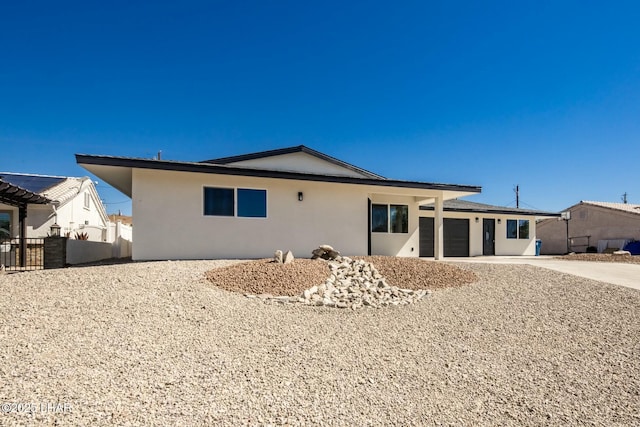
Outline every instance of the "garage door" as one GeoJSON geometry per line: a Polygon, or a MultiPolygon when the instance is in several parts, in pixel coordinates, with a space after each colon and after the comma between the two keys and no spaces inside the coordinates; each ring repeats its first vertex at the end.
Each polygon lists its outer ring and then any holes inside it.
{"type": "MultiPolygon", "coordinates": [[[[469,257],[469,219],[464,219],[444,218],[444,237],[444,257],[469,257]]],[[[419,255],[422,257],[434,257],[434,218],[421,217],[419,220],[419,240],[420,246],[419,255]]]]}

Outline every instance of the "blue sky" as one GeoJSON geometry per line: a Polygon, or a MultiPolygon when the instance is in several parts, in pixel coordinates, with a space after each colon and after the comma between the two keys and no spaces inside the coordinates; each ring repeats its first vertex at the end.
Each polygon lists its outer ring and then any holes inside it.
{"type": "MultiPolygon", "coordinates": [[[[161,149],[164,159],[194,161],[302,144],[391,178],[483,186],[483,193],[469,200],[515,207],[514,185],[520,184],[521,207],[557,211],[583,200],[617,201],[627,191],[630,203],[640,203],[640,3],[613,1],[419,1],[413,2],[339,1],[184,1],[176,2],[5,2],[0,8],[0,171],[82,176],[88,173],[75,164],[74,153],[152,157],[161,149]]],[[[110,212],[130,212],[130,201],[101,181],[97,187],[110,212]]]]}

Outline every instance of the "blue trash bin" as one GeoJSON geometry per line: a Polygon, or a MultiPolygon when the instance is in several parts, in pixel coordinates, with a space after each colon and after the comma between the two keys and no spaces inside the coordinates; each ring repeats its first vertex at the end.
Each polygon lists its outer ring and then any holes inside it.
{"type": "Polygon", "coordinates": [[[539,239],[536,239],[535,246],[535,256],[540,256],[541,249],[542,243],[543,242],[539,239]]]}

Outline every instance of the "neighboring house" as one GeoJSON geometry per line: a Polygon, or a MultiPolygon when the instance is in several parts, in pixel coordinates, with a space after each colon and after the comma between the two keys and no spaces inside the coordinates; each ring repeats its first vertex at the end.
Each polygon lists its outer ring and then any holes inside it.
{"type": "MultiPolygon", "coordinates": [[[[28,204],[26,223],[26,238],[46,237],[50,232],[52,224],[56,223],[60,226],[62,235],[69,233],[73,238],[76,232],[89,234],[89,240],[98,241],[106,241],[106,232],[109,221],[104,207],[93,183],[88,177],[78,178],[4,172],[0,172],[0,179],[15,186],[26,190],[47,199],[47,204],[28,204]]],[[[3,234],[10,234],[6,237],[16,237],[20,235],[19,216],[19,207],[0,202],[0,227],[3,234]]]]}
{"type": "Polygon", "coordinates": [[[130,216],[118,214],[109,214],[108,217],[110,222],[114,223],[118,223],[119,222],[126,225],[131,226],[133,225],[133,218],[130,216]]]}
{"type": "MultiPolygon", "coordinates": [[[[559,217],[560,213],[555,213],[524,209],[489,205],[463,200],[453,199],[444,202],[444,256],[469,256],[492,255],[504,256],[521,255],[536,255],[535,242],[537,238],[536,225],[536,220],[551,217],[559,217]]],[[[434,208],[432,204],[420,207],[420,256],[433,257],[432,251],[434,208]]]]}
{"type": "Polygon", "coordinates": [[[640,205],[632,204],[587,201],[583,201],[566,209],[570,214],[569,220],[546,219],[537,224],[537,230],[538,238],[542,239],[542,254],[561,254],[569,252],[586,252],[588,247],[595,248],[598,252],[623,248],[629,240],[640,240],[640,205]]]}
{"type": "MultiPolygon", "coordinates": [[[[296,255],[306,257],[320,244],[329,244],[347,255],[367,255],[418,256],[424,252],[439,259],[446,255],[445,242],[448,227],[444,217],[451,214],[442,208],[445,201],[478,193],[482,188],[475,186],[391,180],[303,146],[197,162],[185,162],[76,154],[78,164],[132,198],[133,214],[135,218],[133,256],[136,260],[165,259],[248,258],[271,257],[276,249],[292,250],[296,255]],[[421,205],[433,204],[431,212],[421,210],[421,205]],[[426,225],[422,217],[433,217],[433,225],[426,225]]],[[[511,246],[514,254],[529,254],[534,237],[532,229],[529,238],[511,246]]],[[[486,214],[482,218],[504,219],[504,228],[510,219],[527,219],[533,216],[522,212],[507,212],[506,216],[486,214]]],[[[469,240],[469,254],[478,254],[475,219],[480,213],[471,212],[466,215],[473,220],[473,238],[469,240]]]]}

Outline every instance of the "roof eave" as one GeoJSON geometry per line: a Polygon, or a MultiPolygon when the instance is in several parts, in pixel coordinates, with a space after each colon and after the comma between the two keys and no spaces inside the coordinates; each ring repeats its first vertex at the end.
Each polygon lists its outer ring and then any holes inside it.
{"type": "Polygon", "coordinates": [[[119,157],[76,154],[76,162],[79,164],[122,167],[131,168],[150,169],[180,171],[256,177],[339,183],[388,187],[394,187],[448,191],[456,191],[468,193],[481,193],[481,186],[451,184],[433,183],[384,179],[349,177],[342,176],[310,174],[297,172],[279,171],[204,163],[196,163],[119,157]]]}
{"type": "MultiPolygon", "coordinates": [[[[558,213],[535,211],[514,210],[506,209],[483,209],[461,208],[450,208],[444,207],[443,210],[450,212],[476,213],[485,214],[521,215],[524,216],[549,217],[552,218],[562,216],[558,213]]],[[[431,206],[420,206],[419,210],[424,210],[433,211],[435,207],[431,206]]]]}

